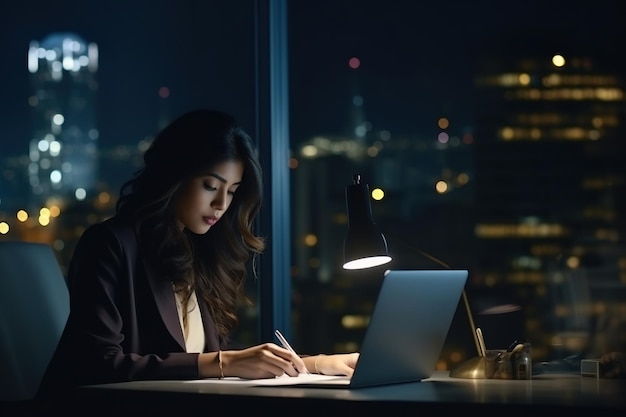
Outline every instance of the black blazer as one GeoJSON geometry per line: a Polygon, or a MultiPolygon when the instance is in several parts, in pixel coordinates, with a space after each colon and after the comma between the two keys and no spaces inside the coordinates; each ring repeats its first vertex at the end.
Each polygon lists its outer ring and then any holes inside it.
{"type": "MultiPolygon", "coordinates": [[[[70,314],[59,344],[41,384],[40,394],[51,388],[100,383],[152,379],[198,379],[198,353],[185,353],[185,345],[171,282],[152,266],[142,254],[131,226],[115,216],[99,224],[90,226],[82,235],[76,247],[67,275],[70,297],[70,314]]],[[[221,348],[216,328],[206,306],[199,300],[205,335],[205,351],[216,351],[221,348]]]]}

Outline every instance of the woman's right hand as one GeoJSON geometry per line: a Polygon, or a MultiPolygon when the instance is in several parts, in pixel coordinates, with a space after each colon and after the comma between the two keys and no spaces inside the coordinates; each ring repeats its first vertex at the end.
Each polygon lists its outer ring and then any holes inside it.
{"type": "Polygon", "coordinates": [[[273,343],[267,343],[240,350],[221,351],[222,363],[222,369],[225,377],[232,376],[248,379],[272,378],[286,374],[293,377],[306,372],[306,368],[301,358],[288,350],[273,343]]]}

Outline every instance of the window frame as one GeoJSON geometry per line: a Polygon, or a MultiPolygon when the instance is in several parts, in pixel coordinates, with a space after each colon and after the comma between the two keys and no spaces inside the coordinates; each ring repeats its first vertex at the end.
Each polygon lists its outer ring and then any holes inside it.
{"type": "Polygon", "coordinates": [[[290,264],[291,255],[290,240],[290,196],[288,160],[289,156],[289,119],[287,29],[287,0],[257,0],[255,4],[256,29],[255,50],[255,105],[256,109],[255,120],[260,161],[265,170],[264,181],[264,198],[259,218],[258,225],[260,234],[266,238],[267,246],[259,264],[258,297],[259,319],[259,336],[261,341],[273,340],[274,329],[279,329],[289,339],[291,335],[291,297],[290,264]]]}

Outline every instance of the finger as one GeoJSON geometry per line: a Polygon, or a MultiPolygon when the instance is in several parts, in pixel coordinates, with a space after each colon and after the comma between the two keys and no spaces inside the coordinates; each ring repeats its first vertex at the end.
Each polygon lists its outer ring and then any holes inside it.
{"type": "Polygon", "coordinates": [[[267,345],[271,351],[277,356],[287,361],[292,369],[285,369],[285,373],[289,374],[291,376],[296,376],[300,373],[307,373],[308,371],[304,362],[297,354],[287,349],[281,347],[274,344],[267,345]]]}
{"type": "Polygon", "coordinates": [[[297,372],[290,363],[288,363],[279,358],[275,358],[274,360],[267,360],[260,364],[261,372],[270,377],[278,377],[282,376],[286,374],[292,376],[296,376],[297,372]]]}
{"type": "Polygon", "coordinates": [[[348,362],[348,364],[351,368],[355,368],[359,358],[360,357],[359,353],[352,353],[351,355],[350,353],[350,358],[348,362]]]}
{"type": "Polygon", "coordinates": [[[309,373],[309,372],[303,360],[297,355],[296,354],[292,354],[292,363],[295,369],[298,373],[309,373]]]}
{"type": "Polygon", "coordinates": [[[348,376],[352,376],[354,371],[354,369],[359,358],[359,354],[357,353],[353,353],[348,355],[346,361],[345,359],[345,363],[342,363],[341,372],[346,375],[348,376]]]}
{"type": "Polygon", "coordinates": [[[282,364],[284,373],[290,376],[297,376],[301,373],[306,373],[306,367],[304,363],[300,357],[295,354],[291,354],[288,360],[282,360],[282,364]]]}
{"type": "Polygon", "coordinates": [[[274,345],[269,348],[266,359],[274,368],[273,370],[276,376],[281,376],[284,374],[291,376],[297,376],[300,372],[296,366],[304,367],[302,360],[299,357],[288,350],[274,345]],[[296,362],[301,362],[297,366],[296,362]]]}
{"type": "Polygon", "coordinates": [[[354,369],[349,366],[346,365],[345,367],[344,365],[340,371],[340,373],[350,377],[353,375],[354,369]]]}
{"type": "Polygon", "coordinates": [[[292,361],[292,360],[295,355],[289,350],[280,346],[276,345],[272,343],[267,343],[266,347],[272,354],[281,358],[288,361],[292,361]]]}

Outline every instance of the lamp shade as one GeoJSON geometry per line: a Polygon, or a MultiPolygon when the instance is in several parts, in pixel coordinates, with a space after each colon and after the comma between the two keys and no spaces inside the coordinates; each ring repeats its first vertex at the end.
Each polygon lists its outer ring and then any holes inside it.
{"type": "Polygon", "coordinates": [[[354,174],[353,184],[346,187],[346,199],[348,218],[348,228],[344,243],[344,269],[362,269],[381,265],[391,261],[388,251],[386,239],[378,229],[373,219],[369,193],[369,185],[361,183],[359,174],[354,174]]]}

